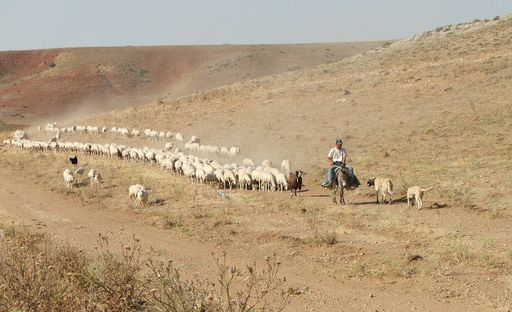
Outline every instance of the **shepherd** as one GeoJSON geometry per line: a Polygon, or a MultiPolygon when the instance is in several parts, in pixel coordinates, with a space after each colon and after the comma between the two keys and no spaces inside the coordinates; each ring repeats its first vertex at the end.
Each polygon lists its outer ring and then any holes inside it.
{"type": "Polygon", "coordinates": [[[330,167],[327,172],[327,174],[321,186],[327,189],[333,189],[335,185],[336,170],[340,168],[347,174],[348,178],[347,184],[344,188],[350,189],[354,189],[358,187],[360,183],[353,171],[352,167],[346,164],[347,152],[343,145],[343,141],[340,139],[336,139],[335,145],[329,152],[327,156],[330,167]]]}

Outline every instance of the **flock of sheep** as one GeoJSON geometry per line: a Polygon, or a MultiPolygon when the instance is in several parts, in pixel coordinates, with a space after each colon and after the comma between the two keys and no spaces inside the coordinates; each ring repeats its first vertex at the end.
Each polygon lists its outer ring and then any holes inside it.
{"type": "MultiPolygon", "coordinates": [[[[183,147],[188,153],[202,156],[230,158],[233,159],[239,156],[241,150],[235,146],[228,147],[226,146],[218,147],[220,146],[201,144],[200,139],[196,136],[192,136],[186,143],[184,136],[180,132],[162,131],[146,129],[142,132],[136,128],[129,130],[128,128],[114,127],[109,129],[106,125],[102,127],[92,126],[76,125],[68,127],[58,127],[56,123],[48,123],[44,129],[46,132],[55,133],[48,143],[57,142],[60,138],[61,133],[72,133],[105,134],[109,133],[117,136],[128,137],[136,139],[145,139],[149,141],[166,141],[173,140],[183,144],[183,147]]],[[[165,144],[165,150],[173,150],[173,144],[169,142],[165,144]]],[[[37,131],[42,131],[43,128],[37,126],[37,131]]],[[[181,149],[177,148],[178,153],[181,149]]]]}
{"type": "MultiPolygon", "coordinates": [[[[107,127],[76,126],[65,128],[57,128],[54,123],[46,125],[45,131],[55,132],[57,134],[47,141],[36,141],[27,139],[26,134],[21,131],[17,131],[12,139],[4,140],[4,144],[15,148],[28,150],[34,152],[55,152],[59,151],[69,153],[99,156],[151,165],[157,165],[164,171],[187,178],[193,183],[216,185],[221,188],[268,191],[283,191],[288,190],[290,180],[294,186],[292,191],[301,190],[295,181],[303,172],[291,173],[291,165],[289,160],[282,160],[280,169],[273,167],[271,160],[264,160],[260,166],[255,166],[254,162],[248,158],[243,159],[242,164],[232,161],[235,156],[239,155],[240,149],[236,147],[227,150],[227,154],[222,152],[223,148],[213,148],[200,144],[200,139],[194,136],[185,144],[184,152],[178,148],[172,149],[172,143],[166,142],[162,149],[129,147],[125,145],[113,143],[107,144],[61,141],[60,132],[74,132],[81,131],[102,134],[108,131],[107,127]],[[229,163],[223,163],[208,156],[225,155],[231,158],[229,163]],[[203,145],[208,152],[201,155],[203,145]],[[200,153],[194,155],[194,151],[200,153]],[[189,147],[194,146],[198,148],[189,147]]],[[[142,205],[146,205],[148,198],[148,192],[144,186],[136,184],[129,187],[129,196],[142,205]]],[[[72,187],[77,174],[83,174],[84,169],[80,167],[74,172],[67,168],[63,173],[63,177],[66,187],[72,187]]],[[[101,181],[101,176],[95,169],[91,169],[88,174],[91,186],[96,188],[101,181]]],[[[180,142],[183,142],[183,136],[178,133],[167,136],[165,133],[147,129],[147,138],[153,139],[152,133],[164,133],[163,137],[168,139],[173,137],[180,142]]],[[[135,129],[130,132],[126,128],[115,128],[117,135],[121,129],[122,135],[133,133],[135,129]]]]}

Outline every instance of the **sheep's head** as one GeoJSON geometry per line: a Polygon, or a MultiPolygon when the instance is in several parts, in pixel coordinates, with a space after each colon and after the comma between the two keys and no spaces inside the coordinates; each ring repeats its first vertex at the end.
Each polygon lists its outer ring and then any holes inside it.
{"type": "Polygon", "coordinates": [[[367,182],[367,185],[370,186],[374,186],[375,184],[375,177],[371,177],[367,182]]]}

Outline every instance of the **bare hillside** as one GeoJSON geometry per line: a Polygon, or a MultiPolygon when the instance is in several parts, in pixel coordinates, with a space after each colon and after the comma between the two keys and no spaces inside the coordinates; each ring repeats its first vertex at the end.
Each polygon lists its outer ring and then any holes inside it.
{"type": "MultiPolygon", "coordinates": [[[[61,126],[78,124],[182,132],[186,138],[199,135],[202,144],[240,147],[240,158],[221,161],[238,161],[250,156],[257,164],[268,158],[278,167],[282,159],[291,159],[292,169],[303,169],[305,186],[300,197],[290,198],[287,193],[220,189],[215,185],[202,185],[153,165],[92,155],[80,155],[81,165],[100,169],[105,182],[96,194],[84,186],[66,189],[62,180],[62,171],[69,165],[67,152],[33,152],[5,147],[0,150],[0,176],[7,182],[1,193],[3,212],[23,219],[34,228],[43,224],[59,238],[93,250],[92,237],[106,230],[120,242],[135,234],[182,265],[186,276],[207,276],[214,268],[207,254],[211,251],[226,251],[239,268],[249,261],[277,253],[292,296],[289,311],[506,311],[510,309],[512,264],[510,248],[511,227],[512,151],[512,83],[512,18],[508,16],[493,20],[446,26],[328,64],[234,83],[210,90],[174,98],[172,94],[158,103],[63,121],[61,126]],[[347,206],[333,205],[328,191],[318,186],[326,168],[326,154],[336,138],[342,138],[348,151],[348,160],[363,183],[357,190],[346,192],[347,206]],[[375,189],[366,186],[364,181],[373,176],[390,177],[394,185],[393,201],[390,205],[376,204],[375,189]],[[136,182],[150,188],[151,204],[139,210],[127,196],[127,187],[136,182]],[[433,188],[424,196],[423,209],[408,208],[405,197],[406,188],[415,185],[433,188]],[[40,190],[18,196],[24,188],[40,190]]],[[[61,141],[109,143],[163,148],[164,142],[109,134],[62,133],[61,141]]],[[[31,137],[47,141],[53,134],[30,130],[31,137]]]]}
{"type": "Polygon", "coordinates": [[[156,101],[160,98],[172,98],[186,94],[203,91],[235,82],[312,67],[323,63],[337,61],[345,57],[382,45],[382,41],[369,43],[314,44],[284,45],[249,45],[143,47],[87,48],[0,52],[0,98],[2,119],[11,123],[28,123],[35,118],[72,114],[78,116],[93,112],[124,108],[156,101]]]}
{"type": "MultiPolygon", "coordinates": [[[[343,137],[351,154],[351,161],[362,166],[368,174],[390,173],[399,168],[416,172],[426,182],[443,177],[447,184],[454,183],[448,173],[455,173],[470,164],[484,176],[483,166],[475,166],[480,162],[488,163],[498,157],[505,157],[510,150],[510,136],[506,135],[511,126],[510,116],[512,40],[509,35],[512,23],[510,17],[495,21],[474,23],[444,28],[346,59],[311,70],[305,70],[243,82],[133,111],[102,116],[97,121],[142,128],[150,123],[153,128],[181,131],[188,135],[198,135],[213,144],[230,144],[240,146],[244,154],[259,160],[269,158],[277,161],[284,158],[295,160],[300,167],[317,168],[324,165],[324,155],[336,137],[343,137]],[[419,171],[433,162],[432,166],[420,175],[419,171]]],[[[488,183],[471,184],[467,187],[491,187],[488,183]]]]}

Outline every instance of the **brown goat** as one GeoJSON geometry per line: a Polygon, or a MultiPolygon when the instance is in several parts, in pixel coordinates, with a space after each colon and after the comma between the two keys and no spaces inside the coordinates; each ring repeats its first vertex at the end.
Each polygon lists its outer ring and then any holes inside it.
{"type": "Polygon", "coordinates": [[[289,174],[288,181],[288,186],[291,192],[290,196],[294,196],[293,195],[297,196],[297,189],[299,192],[299,197],[301,192],[302,184],[302,179],[303,171],[299,170],[294,173],[293,172],[289,174]]]}

